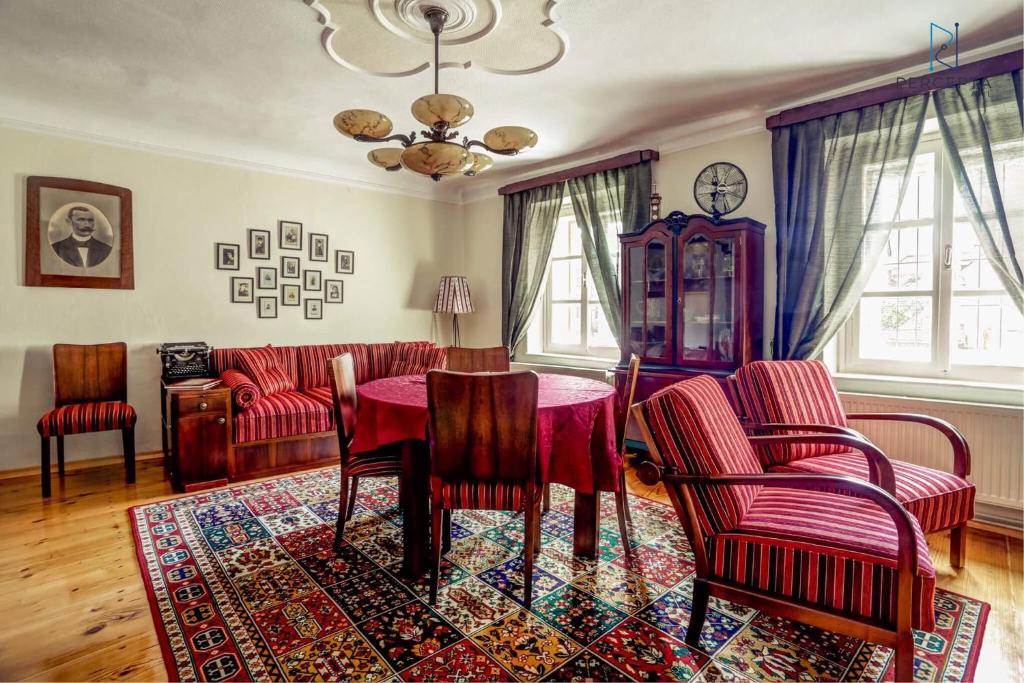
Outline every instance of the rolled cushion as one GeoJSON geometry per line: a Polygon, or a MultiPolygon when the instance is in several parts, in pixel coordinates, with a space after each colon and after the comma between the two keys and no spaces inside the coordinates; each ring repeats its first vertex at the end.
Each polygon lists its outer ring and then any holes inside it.
{"type": "Polygon", "coordinates": [[[260,399],[263,395],[259,388],[250,378],[240,371],[231,369],[221,373],[220,378],[225,385],[231,389],[233,402],[239,408],[244,410],[260,399]]]}
{"type": "Polygon", "coordinates": [[[263,396],[269,396],[276,393],[296,391],[296,385],[292,378],[281,363],[277,353],[273,347],[268,346],[260,348],[237,350],[239,367],[258,387],[263,396]]]}

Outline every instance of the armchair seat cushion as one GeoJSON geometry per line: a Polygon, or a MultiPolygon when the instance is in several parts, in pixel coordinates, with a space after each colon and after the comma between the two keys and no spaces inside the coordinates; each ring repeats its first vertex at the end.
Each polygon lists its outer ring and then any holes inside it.
{"type": "MultiPolygon", "coordinates": [[[[894,471],[896,484],[895,496],[912,515],[916,516],[925,534],[956,526],[973,518],[976,487],[973,483],[954,474],[897,460],[890,460],[894,471]]],[[[818,474],[835,474],[852,476],[865,480],[870,480],[867,458],[861,453],[848,452],[802,459],[771,467],[771,472],[798,472],[818,474]]]]}
{"type": "Polygon", "coordinates": [[[333,412],[329,406],[311,397],[296,391],[283,391],[261,397],[245,410],[237,414],[234,419],[235,443],[240,443],[312,433],[325,432],[334,428],[333,412]]]}
{"type": "Polygon", "coordinates": [[[137,420],[136,410],[130,405],[119,401],[104,401],[64,405],[49,411],[41,417],[37,424],[37,430],[43,438],[73,434],[133,428],[137,420]]]}
{"type": "MultiPolygon", "coordinates": [[[[708,550],[710,568],[713,575],[736,584],[805,603],[896,624],[894,596],[897,590],[897,531],[892,518],[872,501],[820,491],[762,487],[735,529],[710,537],[708,550]]],[[[914,605],[920,606],[913,615],[913,627],[928,631],[934,628],[933,602],[935,586],[935,573],[923,533],[915,520],[914,525],[918,570],[914,583],[914,605]]]]}
{"type": "Polygon", "coordinates": [[[453,481],[434,478],[433,485],[440,485],[440,497],[443,509],[475,509],[519,511],[524,509],[523,504],[525,497],[525,486],[516,482],[494,481],[453,481]]]}

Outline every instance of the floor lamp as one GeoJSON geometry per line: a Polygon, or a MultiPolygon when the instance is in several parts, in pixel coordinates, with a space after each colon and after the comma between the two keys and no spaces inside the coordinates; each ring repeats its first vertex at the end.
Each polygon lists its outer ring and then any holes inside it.
{"type": "Polygon", "coordinates": [[[449,313],[453,315],[452,325],[453,345],[460,346],[460,337],[458,319],[459,314],[466,314],[474,312],[466,276],[442,276],[440,283],[435,304],[433,309],[435,313],[449,313]]]}

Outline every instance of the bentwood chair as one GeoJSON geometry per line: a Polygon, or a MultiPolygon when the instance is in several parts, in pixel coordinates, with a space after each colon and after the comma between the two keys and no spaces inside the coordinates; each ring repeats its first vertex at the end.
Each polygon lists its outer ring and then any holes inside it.
{"type": "Polygon", "coordinates": [[[356,495],[356,488],[349,489],[350,478],[354,484],[359,477],[398,476],[401,470],[400,456],[391,452],[375,452],[352,454],[350,448],[356,430],[358,402],[353,358],[351,354],[345,353],[332,359],[329,364],[329,375],[332,391],[334,416],[338,435],[341,465],[338,518],[333,548],[336,554],[342,545],[345,522],[351,517],[356,495]]]}
{"type": "Polygon", "coordinates": [[[627,455],[626,440],[626,432],[629,425],[631,410],[634,401],[640,363],[640,357],[635,353],[630,356],[626,377],[625,399],[622,408],[622,419],[619,449],[620,462],[619,477],[619,489],[615,494],[618,524],[622,541],[626,554],[631,554],[629,527],[632,523],[625,478],[625,468],[627,455]]]}
{"type": "MultiPolygon", "coordinates": [[[[888,473],[882,485],[918,520],[925,534],[947,530],[951,532],[951,564],[957,569],[965,565],[967,522],[974,517],[975,485],[967,480],[971,465],[970,450],[964,437],[952,424],[931,416],[900,413],[846,414],[827,367],[817,361],[756,361],[736,370],[735,385],[741,411],[748,421],[747,427],[756,433],[767,434],[789,431],[835,433],[863,436],[849,425],[849,420],[909,422],[924,425],[939,431],[952,446],[953,472],[947,472],[898,460],[887,460],[883,465],[888,473]]],[[[864,479],[869,479],[869,463],[863,456],[842,446],[806,444],[802,445],[776,445],[758,450],[764,469],[770,472],[793,472],[846,475],[864,479]]]]}
{"type": "Polygon", "coordinates": [[[524,604],[528,609],[531,603],[534,556],[540,549],[540,493],[537,440],[538,377],[534,372],[472,374],[433,370],[427,374],[431,471],[431,535],[430,604],[436,604],[444,515],[455,509],[477,509],[523,511],[525,524],[524,543],[524,604]]]}
{"type": "Polygon", "coordinates": [[[750,606],[771,615],[795,620],[895,648],[895,681],[913,680],[914,628],[930,632],[935,626],[935,573],[920,524],[894,497],[873,483],[840,475],[763,473],[754,446],[826,444],[859,450],[867,456],[880,457],[880,452],[866,441],[847,434],[817,434],[747,437],[717,381],[706,375],[669,386],[633,408],[653,460],[640,466],[640,478],[649,485],[663,481],[695,555],[696,568],[690,622],[684,639],[689,646],[697,646],[710,596],[750,606]]]}
{"type": "Polygon", "coordinates": [[[510,357],[508,349],[504,346],[485,348],[472,348],[452,346],[448,348],[447,357],[447,367],[449,371],[470,373],[483,372],[510,372],[510,357]]]}
{"type": "Polygon", "coordinates": [[[127,484],[135,483],[135,453],[134,430],[137,419],[136,411],[127,402],[127,348],[124,342],[90,345],[55,344],[53,348],[55,408],[42,416],[36,426],[41,438],[41,484],[43,497],[51,497],[50,462],[50,437],[57,437],[58,476],[63,479],[65,473],[64,440],[65,435],[116,430],[121,430],[127,484]]]}

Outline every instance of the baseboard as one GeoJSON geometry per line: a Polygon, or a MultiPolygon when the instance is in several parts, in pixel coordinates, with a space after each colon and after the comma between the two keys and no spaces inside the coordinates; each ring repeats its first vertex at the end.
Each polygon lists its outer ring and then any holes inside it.
{"type": "MultiPolygon", "coordinates": [[[[124,460],[122,455],[116,455],[70,461],[65,461],[65,472],[69,472],[115,465],[122,466],[124,460]]],[[[0,480],[4,480],[30,476],[39,477],[39,466],[5,470],[0,470],[0,480]]],[[[136,462],[163,459],[162,451],[149,452],[136,454],[136,462]]],[[[51,472],[57,472],[56,456],[51,457],[51,472]]]]}
{"type": "Polygon", "coordinates": [[[1016,508],[977,501],[975,507],[975,519],[984,523],[1013,530],[1021,531],[1024,527],[1024,510],[1016,508]]]}

